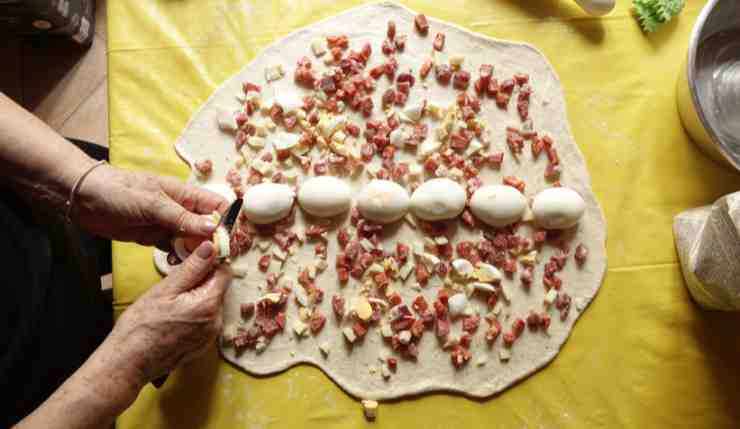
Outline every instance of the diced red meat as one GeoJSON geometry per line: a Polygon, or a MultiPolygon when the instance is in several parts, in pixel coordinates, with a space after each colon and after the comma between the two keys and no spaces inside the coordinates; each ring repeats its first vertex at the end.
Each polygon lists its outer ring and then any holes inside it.
{"type": "Polygon", "coordinates": [[[371,115],[373,110],[374,104],[371,97],[367,96],[362,100],[360,108],[361,111],[364,116],[367,117],[371,115]]]}
{"type": "Polygon", "coordinates": [[[545,331],[546,332],[550,326],[551,320],[550,316],[547,313],[543,312],[539,315],[540,323],[540,324],[544,332],[545,331]]]}
{"type": "Polygon", "coordinates": [[[407,36],[405,35],[399,35],[394,39],[394,43],[396,47],[396,50],[400,51],[404,51],[407,38],[407,36]]]}
{"type": "Polygon", "coordinates": [[[403,243],[398,242],[396,246],[396,252],[395,256],[398,263],[402,265],[403,264],[407,261],[410,250],[409,246],[403,243]]]}
{"type": "Polygon", "coordinates": [[[522,193],[526,192],[525,191],[525,182],[513,176],[505,176],[503,180],[503,184],[509,186],[511,186],[517,189],[522,193]]]}
{"type": "Polygon", "coordinates": [[[493,65],[489,64],[482,64],[479,70],[480,78],[483,82],[483,83],[487,85],[491,78],[493,73],[493,65]]]}
{"type": "Polygon", "coordinates": [[[527,327],[531,330],[535,331],[539,328],[541,324],[540,315],[534,311],[530,311],[530,312],[527,317],[526,320],[527,327]]]}
{"type": "Polygon", "coordinates": [[[486,331],[485,336],[486,340],[490,343],[494,342],[500,334],[502,330],[501,326],[498,320],[493,318],[486,319],[490,325],[489,329],[486,331]]]}
{"type": "Polygon", "coordinates": [[[529,80],[529,76],[528,74],[520,73],[516,73],[514,76],[514,81],[515,81],[517,85],[523,85],[527,84],[529,80]]]}
{"type": "Polygon", "coordinates": [[[459,70],[454,73],[453,82],[453,88],[460,90],[464,90],[468,87],[470,79],[470,72],[463,70],[459,70]]]}
{"type": "Polygon", "coordinates": [[[244,82],[242,86],[243,92],[246,94],[251,91],[254,92],[261,92],[261,87],[258,85],[248,82],[244,82]]]}
{"type": "Polygon", "coordinates": [[[506,131],[506,141],[507,145],[512,153],[517,154],[521,154],[524,146],[524,140],[518,130],[509,127],[506,131]]]}
{"type": "Polygon", "coordinates": [[[271,258],[270,255],[264,255],[259,259],[258,263],[258,267],[260,271],[265,272],[268,270],[270,263],[271,258]]]}
{"type": "Polygon", "coordinates": [[[425,312],[429,307],[428,303],[424,297],[422,296],[424,295],[418,295],[414,300],[412,304],[412,308],[418,313],[421,314],[425,312]]]}
{"type": "Polygon", "coordinates": [[[388,39],[394,39],[396,34],[396,25],[394,21],[390,19],[387,23],[387,35],[388,39]]]}
{"type": "Polygon", "coordinates": [[[523,333],[525,326],[525,321],[521,318],[516,318],[512,324],[512,333],[516,336],[514,337],[518,337],[523,333]]]}
{"type": "Polygon", "coordinates": [[[337,294],[332,297],[331,305],[335,315],[340,318],[344,316],[345,312],[345,302],[344,298],[337,294]]]}
{"type": "Polygon", "coordinates": [[[327,43],[330,48],[337,47],[344,49],[348,48],[349,44],[348,37],[347,35],[342,34],[340,35],[327,36],[327,43]]]}
{"type": "Polygon", "coordinates": [[[429,29],[429,25],[426,16],[423,14],[418,14],[414,19],[415,29],[416,27],[417,31],[423,35],[427,34],[429,29]]]}
{"type": "Polygon", "coordinates": [[[472,356],[471,352],[465,348],[461,346],[455,346],[450,354],[452,363],[455,368],[458,369],[467,364],[471,360],[472,356]]]}
{"type": "Polygon", "coordinates": [[[427,271],[426,267],[422,264],[417,264],[415,271],[416,281],[422,285],[426,285],[430,277],[430,273],[427,271]]]}
{"type": "Polygon", "coordinates": [[[559,310],[560,314],[560,319],[564,321],[567,317],[570,310],[571,304],[571,297],[567,293],[559,292],[557,297],[555,301],[555,308],[559,310]]]}
{"type": "Polygon", "coordinates": [[[584,264],[588,256],[589,251],[587,247],[582,243],[581,243],[577,245],[575,250],[574,257],[578,264],[580,265],[584,264]]]}
{"type": "Polygon", "coordinates": [[[440,32],[441,33],[437,33],[433,42],[433,48],[438,51],[442,51],[443,48],[445,43],[445,34],[440,32]]]}
{"type": "Polygon", "coordinates": [[[326,321],[326,317],[322,314],[318,308],[315,308],[311,317],[309,321],[309,327],[312,333],[315,334],[321,331],[324,326],[326,321]]]}
{"type": "Polygon", "coordinates": [[[242,319],[247,320],[254,314],[255,307],[255,303],[244,303],[240,304],[240,312],[242,319]]]}
{"type": "Polygon", "coordinates": [[[480,316],[476,315],[468,316],[463,319],[462,324],[462,330],[471,334],[475,333],[479,326],[480,320],[480,316]]]}
{"type": "Polygon", "coordinates": [[[504,345],[507,347],[511,347],[514,343],[517,337],[511,332],[506,332],[508,333],[504,333],[503,338],[504,345]]]}
{"type": "Polygon", "coordinates": [[[486,92],[489,97],[498,97],[498,95],[500,87],[498,82],[496,78],[491,78],[486,88],[486,92]]]}
{"type": "Polygon", "coordinates": [[[364,337],[368,330],[368,327],[364,323],[359,321],[354,321],[356,322],[352,325],[352,329],[356,337],[360,338],[364,337]]]}
{"type": "Polygon", "coordinates": [[[383,107],[385,107],[394,103],[395,99],[395,90],[392,88],[388,88],[383,94],[381,100],[383,107]]]}
{"type": "Polygon", "coordinates": [[[436,336],[440,338],[444,338],[449,334],[450,330],[450,322],[446,315],[443,317],[437,317],[436,321],[435,332],[436,336]]]}
{"type": "Polygon", "coordinates": [[[390,39],[385,39],[382,43],[381,50],[385,55],[389,55],[395,52],[395,46],[394,42],[390,39]]]}
{"type": "Polygon", "coordinates": [[[561,170],[560,166],[555,164],[548,164],[545,169],[544,176],[547,180],[552,181],[558,180],[560,176],[561,170]]]}
{"type": "Polygon", "coordinates": [[[448,84],[452,78],[453,71],[451,67],[447,64],[439,64],[435,66],[435,74],[438,81],[442,84],[448,84]]]}
{"type": "Polygon", "coordinates": [[[421,79],[425,79],[429,73],[433,65],[433,63],[431,59],[426,59],[422,64],[419,71],[421,79]]]}
{"type": "Polygon", "coordinates": [[[408,94],[403,92],[400,90],[395,93],[395,97],[394,102],[397,105],[401,106],[405,104],[407,100],[408,96],[408,94]]]}

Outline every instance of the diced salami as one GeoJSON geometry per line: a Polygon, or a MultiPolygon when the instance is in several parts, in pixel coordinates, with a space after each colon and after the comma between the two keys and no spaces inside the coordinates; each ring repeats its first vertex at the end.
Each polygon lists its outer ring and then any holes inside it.
{"type": "Polygon", "coordinates": [[[468,87],[470,79],[470,73],[464,70],[459,70],[454,73],[453,82],[453,88],[460,90],[464,90],[468,87]]]}
{"type": "Polygon", "coordinates": [[[580,265],[584,264],[588,256],[589,251],[585,244],[581,243],[577,245],[575,250],[574,257],[578,264],[580,265]]]}
{"type": "Polygon", "coordinates": [[[415,27],[420,34],[424,35],[428,34],[429,26],[426,16],[423,14],[419,14],[415,16],[414,21],[415,27]]]}
{"type": "Polygon", "coordinates": [[[445,316],[443,317],[437,317],[436,321],[435,332],[436,336],[440,338],[444,338],[449,334],[450,330],[450,323],[448,318],[445,316]]]}
{"type": "Polygon", "coordinates": [[[452,78],[453,71],[451,67],[447,64],[439,64],[435,66],[435,74],[437,79],[439,83],[444,84],[448,84],[452,78]]]}
{"type": "Polygon", "coordinates": [[[331,302],[334,313],[338,318],[342,318],[345,313],[345,302],[344,298],[339,295],[334,295],[331,302]]]}
{"type": "Polygon", "coordinates": [[[426,267],[422,264],[417,264],[415,271],[416,281],[422,285],[426,285],[430,277],[430,273],[427,271],[426,267]]]}
{"type": "Polygon", "coordinates": [[[437,33],[433,42],[433,48],[438,51],[442,51],[444,47],[445,41],[445,34],[440,32],[441,33],[437,33]]]}
{"type": "Polygon", "coordinates": [[[395,52],[395,45],[392,39],[385,39],[382,43],[381,47],[381,51],[386,55],[389,55],[395,52]]]}
{"type": "Polygon", "coordinates": [[[400,51],[404,51],[407,38],[407,36],[405,35],[399,35],[394,39],[394,43],[396,47],[396,50],[400,51]]]}
{"type": "Polygon", "coordinates": [[[433,63],[431,59],[426,59],[422,64],[419,71],[421,79],[425,79],[429,73],[433,65],[433,63]]]}
{"type": "Polygon", "coordinates": [[[313,313],[309,321],[309,326],[311,333],[315,334],[321,331],[324,326],[326,321],[326,317],[322,314],[318,308],[313,310],[313,313]]]}

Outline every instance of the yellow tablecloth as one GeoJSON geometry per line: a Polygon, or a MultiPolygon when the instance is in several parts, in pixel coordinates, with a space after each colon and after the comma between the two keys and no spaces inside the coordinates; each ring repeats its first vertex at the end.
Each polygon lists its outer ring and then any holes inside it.
{"type": "MultiPolygon", "coordinates": [[[[704,1],[689,1],[681,17],[650,37],[642,34],[629,12],[629,1],[620,0],[615,12],[603,19],[588,18],[569,0],[462,0],[442,2],[407,1],[409,7],[494,37],[528,41],[543,50],[563,80],[574,135],[586,157],[596,193],[605,210],[608,224],[609,271],[600,293],[579,322],[561,354],[547,368],[496,397],[481,402],[447,394],[434,394],[382,405],[376,425],[386,427],[534,427],[538,428],[671,427],[731,428],[740,425],[740,349],[737,332],[740,317],[700,311],[687,295],[677,263],[671,229],[673,215],[686,208],[707,204],[723,194],[740,189],[740,175],[711,164],[689,141],[681,126],[675,103],[675,82],[693,23],[704,1]]],[[[111,157],[116,166],[185,177],[188,169],[175,155],[172,144],[190,117],[219,84],[249,61],[263,47],[295,29],[360,3],[348,0],[284,1],[252,0],[109,0],[109,77],[111,157]]],[[[161,391],[148,386],[119,421],[120,427],[232,428],[303,427],[341,428],[367,426],[357,403],[314,367],[302,366],[273,377],[254,378],[222,362],[214,349],[205,357],[176,371],[161,391]]],[[[159,278],[151,263],[151,249],[129,244],[114,243],[114,295],[119,312],[159,278]]]]}

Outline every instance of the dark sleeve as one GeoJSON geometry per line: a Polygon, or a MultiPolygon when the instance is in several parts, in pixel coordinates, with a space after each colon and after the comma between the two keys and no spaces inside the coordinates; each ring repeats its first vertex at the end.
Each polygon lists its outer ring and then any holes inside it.
{"type": "Polygon", "coordinates": [[[104,338],[111,326],[111,311],[104,301],[94,274],[94,257],[85,254],[85,248],[80,246],[74,230],[68,227],[58,218],[42,218],[33,215],[29,207],[10,191],[0,188],[0,264],[2,268],[2,298],[0,302],[0,364],[0,384],[5,392],[12,392],[14,400],[6,401],[4,410],[0,415],[0,427],[10,427],[37,407],[67,378],[81,365],[104,338]]]}

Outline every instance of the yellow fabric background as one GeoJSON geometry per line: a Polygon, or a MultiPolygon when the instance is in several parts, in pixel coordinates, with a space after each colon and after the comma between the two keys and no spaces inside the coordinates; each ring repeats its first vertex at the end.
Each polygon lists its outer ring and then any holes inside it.
{"type": "MultiPolygon", "coordinates": [[[[563,80],[573,132],[587,159],[596,195],[607,212],[609,269],[602,291],[583,316],[560,355],[547,368],[497,396],[481,401],[445,394],[434,394],[381,405],[375,425],[385,427],[587,428],[604,427],[678,427],[731,428],[740,423],[740,348],[737,332],[739,316],[699,311],[684,288],[672,237],[672,216],[687,208],[707,204],[723,194],[740,189],[740,175],[714,165],[691,144],[681,126],[675,103],[675,83],[693,23],[704,2],[690,0],[681,17],[650,36],[643,35],[630,15],[628,1],[620,0],[616,10],[603,20],[587,17],[569,0],[462,0],[443,2],[407,1],[406,6],[494,37],[531,42],[545,53],[563,80]]],[[[176,157],[172,144],[190,117],[220,83],[247,63],[261,48],[293,30],[361,3],[349,0],[283,1],[253,0],[109,0],[109,78],[111,155],[114,165],[186,178],[188,168],[176,157]]],[[[121,427],[231,428],[304,427],[342,428],[367,426],[357,403],[314,367],[302,366],[273,377],[252,378],[221,361],[214,349],[205,357],[174,372],[161,391],[148,386],[118,422],[121,427]]],[[[114,243],[114,293],[118,312],[159,279],[151,263],[151,249],[129,244],[114,243]]]]}

